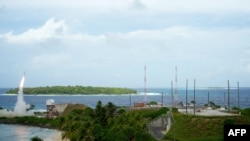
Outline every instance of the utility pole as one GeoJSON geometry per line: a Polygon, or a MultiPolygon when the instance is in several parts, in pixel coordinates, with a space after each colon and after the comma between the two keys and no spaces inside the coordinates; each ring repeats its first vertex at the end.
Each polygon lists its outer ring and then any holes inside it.
{"type": "Polygon", "coordinates": [[[163,91],[162,93],[162,108],[163,106],[163,91]]]}
{"type": "Polygon", "coordinates": [[[173,79],[171,82],[171,103],[172,101],[171,105],[172,103],[172,109],[174,105],[173,100],[173,79]]]}
{"type": "Polygon", "coordinates": [[[226,92],[224,92],[224,107],[226,107],[226,92]]]}
{"type": "Polygon", "coordinates": [[[228,82],[228,112],[230,112],[230,88],[229,79],[228,82]]]}
{"type": "Polygon", "coordinates": [[[196,104],[195,93],[195,82],[196,82],[194,78],[194,104],[193,102],[194,110],[194,116],[195,114],[195,108],[196,104]]]}
{"type": "Polygon", "coordinates": [[[240,102],[239,89],[239,82],[237,82],[238,90],[238,107],[240,110],[240,102]]]}
{"type": "Polygon", "coordinates": [[[176,65],[175,72],[175,86],[174,99],[174,104],[177,105],[178,103],[178,89],[177,82],[178,84],[177,73],[177,67],[176,65]]]}
{"type": "Polygon", "coordinates": [[[209,105],[209,90],[208,92],[208,107],[209,105]]]}
{"type": "Polygon", "coordinates": [[[188,78],[186,81],[186,115],[187,113],[187,105],[188,97],[187,99],[188,95],[188,78]]]}
{"type": "Polygon", "coordinates": [[[147,81],[146,78],[146,64],[144,67],[144,105],[146,108],[147,100],[147,94],[146,81],[147,81]]]}
{"type": "Polygon", "coordinates": [[[131,94],[129,94],[130,107],[132,106],[131,103],[132,105],[131,98],[131,94]]]}

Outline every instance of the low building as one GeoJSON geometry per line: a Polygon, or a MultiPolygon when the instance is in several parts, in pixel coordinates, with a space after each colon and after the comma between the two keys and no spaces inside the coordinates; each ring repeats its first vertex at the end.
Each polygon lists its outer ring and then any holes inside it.
{"type": "Polygon", "coordinates": [[[46,104],[47,108],[46,117],[49,118],[56,118],[59,114],[57,110],[55,105],[55,101],[52,99],[48,99],[47,101],[46,99],[46,104]]]}

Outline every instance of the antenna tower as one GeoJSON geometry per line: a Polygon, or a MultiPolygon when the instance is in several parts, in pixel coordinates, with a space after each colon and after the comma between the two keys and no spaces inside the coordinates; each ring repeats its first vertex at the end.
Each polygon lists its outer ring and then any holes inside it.
{"type": "Polygon", "coordinates": [[[147,103],[147,94],[146,81],[146,64],[144,67],[144,102],[145,106],[144,104],[145,107],[147,103]]]}
{"type": "Polygon", "coordinates": [[[175,86],[174,99],[174,105],[177,105],[178,103],[178,89],[177,82],[178,84],[177,73],[177,67],[176,65],[175,72],[175,86]]]}

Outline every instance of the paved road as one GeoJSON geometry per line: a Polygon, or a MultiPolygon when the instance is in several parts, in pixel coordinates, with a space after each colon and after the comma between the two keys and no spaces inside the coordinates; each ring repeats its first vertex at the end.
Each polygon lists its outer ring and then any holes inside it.
{"type": "Polygon", "coordinates": [[[162,129],[161,127],[153,126],[149,126],[149,129],[152,136],[158,140],[162,139],[164,136],[165,135],[161,133],[162,129]]]}

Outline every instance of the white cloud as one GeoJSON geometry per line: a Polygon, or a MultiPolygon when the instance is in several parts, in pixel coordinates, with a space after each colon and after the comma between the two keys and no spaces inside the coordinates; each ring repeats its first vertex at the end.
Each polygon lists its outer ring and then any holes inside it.
{"type": "Polygon", "coordinates": [[[73,33],[73,34],[69,32],[69,28],[66,24],[64,20],[57,21],[53,18],[46,20],[45,24],[40,27],[36,28],[32,28],[20,34],[15,34],[11,31],[7,33],[0,35],[0,40],[1,42],[5,42],[13,44],[47,44],[45,45],[53,44],[56,42],[69,42],[73,43],[79,41],[81,41],[87,43],[91,43],[100,41],[104,39],[104,35],[96,36],[92,36],[88,34],[84,33],[73,33]]]}
{"type": "Polygon", "coordinates": [[[109,52],[105,50],[122,51],[126,56],[129,53],[134,54],[131,56],[143,56],[144,59],[146,56],[157,55],[165,58],[169,56],[174,57],[180,61],[180,58],[199,57],[203,58],[208,57],[218,57],[220,52],[224,52],[230,48],[233,52],[238,50],[237,46],[241,46],[247,42],[247,38],[250,34],[250,29],[246,28],[243,29],[239,28],[210,29],[204,28],[198,28],[187,26],[175,26],[158,29],[152,29],[148,30],[144,29],[140,29],[124,33],[117,32],[92,35],[82,32],[72,32],[71,30],[73,27],[63,20],[56,21],[53,17],[45,22],[46,23],[38,28],[32,28],[20,34],[16,35],[12,33],[0,34],[0,39],[8,43],[23,44],[28,44],[32,43],[35,46],[42,43],[48,45],[46,46],[60,46],[61,52],[70,51],[70,49],[86,49],[85,52],[93,52],[98,51],[109,52]],[[54,43],[61,43],[58,45],[54,43]]]}
{"type": "Polygon", "coordinates": [[[51,18],[42,26],[38,28],[33,28],[21,34],[17,35],[15,35],[11,32],[1,35],[0,34],[0,38],[1,38],[10,43],[36,43],[43,42],[49,39],[53,38],[55,39],[63,37],[66,33],[67,31],[67,27],[64,21],[60,21],[56,22],[54,18],[51,18]]]}
{"type": "MultiPolygon", "coordinates": [[[[249,53],[242,57],[240,53],[245,51],[245,47],[248,46],[250,33],[250,29],[246,27],[230,28],[226,27],[218,28],[213,28],[175,25],[171,26],[157,27],[149,29],[136,28],[127,32],[121,31],[96,34],[90,34],[74,27],[68,20],[56,20],[52,18],[45,21],[44,25],[32,27],[24,32],[17,34],[13,32],[2,34],[0,32],[0,41],[5,43],[5,46],[0,48],[1,52],[9,53],[10,56],[2,56],[2,60],[6,60],[1,65],[10,64],[20,64],[17,66],[30,66],[30,71],[59,72],[63,74],[57,77],[68,79],[63,75],[72,72],[71,76],[77,79],[79,75],[91,79],[92,75],[96,78],[103,78],[108,75],[115,77],[117,82],[119,77],[130,81],[134,78],[138,78],[141,73],[138,68],[135,72],[133,67],[143,67],[146,63],[151,70],[152,81],[157,83],[166,81],[162,79],[162,75],[168,75],[170,71],[169,67],[177,65],[185,71],[183,77],[191,77],[211,79],[212,78],[222,78],[224,74],[244,66],[244,74],[249,71],[249,53]],[[52,48],[41,48],[38,44],[44,43],[49,46],[55,46],[52,48]],[[21,48],[28,44],[33,47],[25,48],[21,48]],[[18,46],[18,53],[14,54],[11,52],[15,51],[18,46]],[[19,60],[9,58],[10,57],[23,58],[19,60]],[[55,41],[61,44],[54,44],[55,41]],[[241,57],[242,62],[238,61],[241,57]],[[194,73],[194,70],[200,70],[194,73]],[[160,75],[158,71],[162,72],[160,75]]],[[[112,82],[112,80],[102,80],[104,81],[112,82]]],[[[120,84],[126,84],[125,80],[120,84]]],[[[81,82],[80,78],[77,82],[81,82]]],[[[145,3],[148,1],[141,1],[145,3]]]]}

